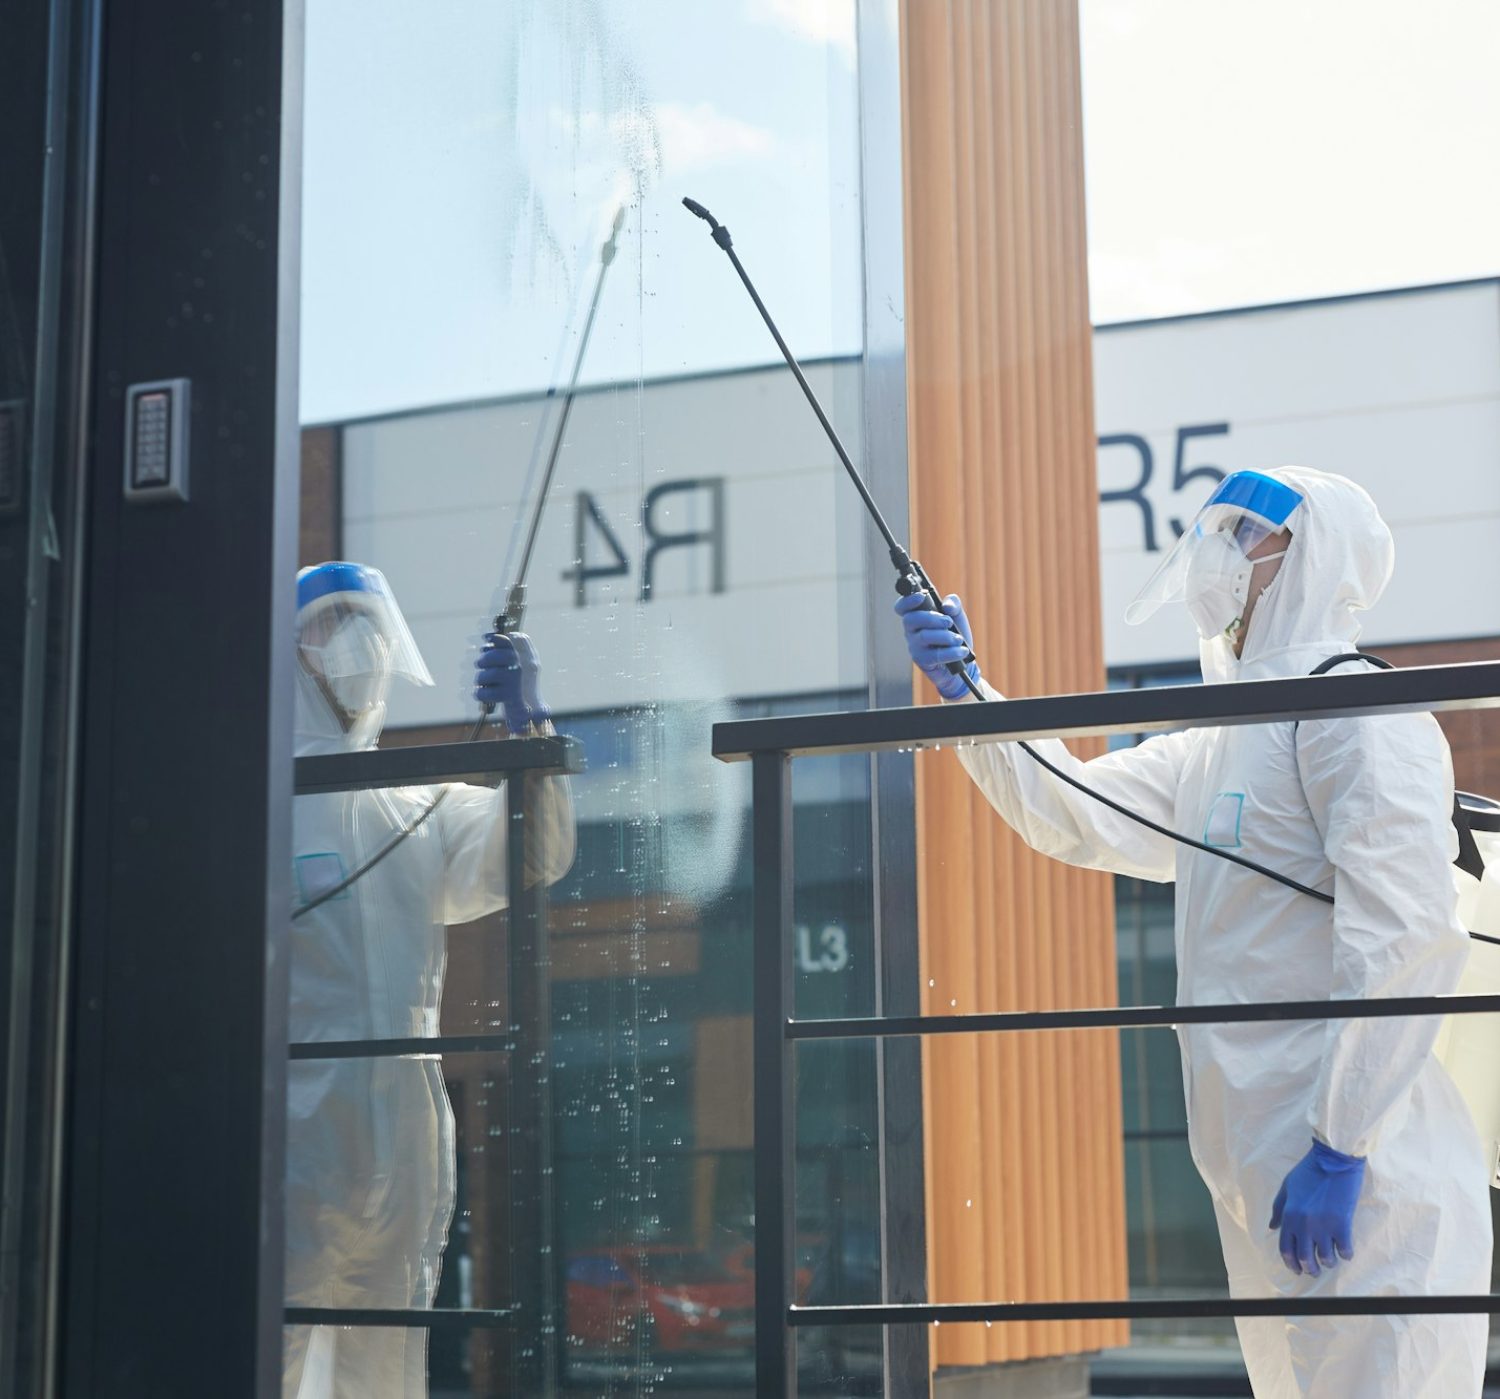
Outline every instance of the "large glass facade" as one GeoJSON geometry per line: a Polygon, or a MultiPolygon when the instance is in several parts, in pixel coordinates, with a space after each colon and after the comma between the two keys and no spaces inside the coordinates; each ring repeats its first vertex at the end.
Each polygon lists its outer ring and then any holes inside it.
{"type": "MultiPolygon", "coordinates": [[[[401,1130],[449,1157],[453,1181],[422,1198],[438,1233],[369,1255],[401,1290],[414,1263],[436,1274],[406,1293],[340,1291],[333,1305],[430,1305],[463,1313],[419,1335],[351,1347],[335,1327],[289,1329],[289,1365],[427,1365],[433,1394],[542,1393],[548,1373],[571,1393],[752,1392],[753,1294],[748,771],[711,760],[710,729],[719,719],[865,705],[868,693],[864,529],[837,462],[722,254],[679,201],[691,195],[725,221],[840,433],[858,458],[864,409],[860,97],[854,4],[725,8],[686,4],[463,6],[444,12],[320,1],[308,7],[303,208],[302,375],[302,565],[348,559],[382,570],[436,683],[390,688],[382,748],[466,739],[475,724],[471,666],[527,562],[524,620],[555,731],[580,749],[563,852],[546,853],[549,1024],[528,1060],[507,1046],[445,1052],[420,1116],[401,1118],[388,1068],[351,1070],[350,1132],[392,1116],[389,1191],[413,1190],[401,1130]],[[526,1311],[538,1235],[554,1302],[526,1311]],[[551,1106],[539,1128],[521,1121],[544,1066],[551,1106]],[[476,1315],[521,1305],[520,1325],[476,1315]]],[[[879,1286],[874,1054],[837,1044],[806,1053],[799,1071],[798,1289],[806,1299],[875,1300],[879,1286]]],[[[810,763],[797,775],[798,995],[808,1014],[874,1007],[869,763],[853,758],[810,763]]],[[[507,913],[492,902],[437,934],[423,1034],[501,1037],[537,1008],[507,913]]],[[[879,1339],[842,1336],[804,1347],[809,1392],[858,1393],[879,1385],[879,1339]]],[[[325,1070],[294,1063],[289,1181],[317,1151],[297,1130],[297,1094],[325,1070]]],[[[365,935],[387,916],[355,883],[333,924],[365,935]]],[[[330,1221],[289,1205],[289,1260],[330,1221]]],[[[321,943],[293,940],[293,1012],[321,943]]],[[[341,1038],[326,1010],[309,999],[302,1037],[341,1038]]],[[[334,1293],[294,1285],[294,1305],[329,1305],[334,1293]]],[[[339,1192],[327,1157],[308,1188],[339,1192]]]]}

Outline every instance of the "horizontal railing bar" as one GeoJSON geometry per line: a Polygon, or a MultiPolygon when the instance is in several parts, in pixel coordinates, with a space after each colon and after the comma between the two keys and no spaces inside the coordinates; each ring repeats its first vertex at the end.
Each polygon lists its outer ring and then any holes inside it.
{"type": "Polygon", "coordinates": [[[288,1045],[289,1060],[319,1060],[353,1058],[386,1058],[423,1054],[510,1053],[514,1047],[514,1038],[508,1033],[487,1033],[474,1035],[301,1042],[288,1045]]]}
{"type": "Polygon", "coordinates": [[[961,703],[729,721],[713,725],[713,755],[724,761],[743,761],[758,752],[781,752],[792,756],[954,746],[960,743],[1140,733],[1167,729],[1240,725],[1303,719],[1500,707],[1500,660],[1461,664],[1206,685],[1197,684],[1014,699],[988,703],[961,703]]]}
{"type": "Polygon", "coordinates": [[[518,1316],[518,1308],[484,1309],[395,1309],[306,1307],[290,1306],[285,1308],[283,1319],[286,1325],[318,1325],[360,1327],[385,1327],[429,1329],[456,1326],[479,1327],[507,1325],[518,1316]]]}
{"type": "Polygon", "coordinates": [[[1173,1027],[1184,1024],[1217,1024],[1277,1021],[1340,1020],[1443,1014],[1500,1013],[1500,995],[1454,995],[1449,996],[1244,1003],[1185,1006],[1149,1006],[899,1017],[865,1017],[786,1021],[785,1036],[792,1041],[1050,1030],[1173,1027]]]}
{"type": "Polygon", "coordinates": [[[499,740],[480,740],[307,756],[295,759],[294,788],[297,795],[455,782],[494,787],[509,774],[532,772],[582,772],[584,751],[576,738],[556,735],[499,740]]]}
{"type": "Polygon", "coordinates": [[[788,1309],[787,1324],[793,1328],[926,1324],[1095,1320],[1154,1320],[1247,1317],[1407,1315],[1424,1314],[1500,1314],[1500,1295],[1479,1294],[1414,1297],[1365,1296],[1341,1297],[1284,1297],[1265,1299],[1201,1299],[1109,1300],[1093,1302],[902,1304],[795,1306],[788,1309]]]}

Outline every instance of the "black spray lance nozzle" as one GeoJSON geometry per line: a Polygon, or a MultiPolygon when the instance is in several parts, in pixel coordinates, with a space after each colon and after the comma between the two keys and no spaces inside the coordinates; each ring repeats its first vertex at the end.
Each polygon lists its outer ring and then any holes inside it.
{"type": "Polygon", "coordinates": [[[719,223],[705,206],[690,198],[684,197],[682,203],[692,213],[710,225],[714,241],[725,251],[732,249],[732,240],[728,228],[719,223]]]}
{"type": "MultiPolygon", "coordinates": [[[[908,558],[905,570],[899,573],[895,589],[902,596],[924,593],[935,611],[946,616],[943,598],[918,560],[908,558]]],[[[948,668],[951,673],[964,675],[966,684],[973,692],[975,688],[967,675],[967,668],[976,658],[966,641],[965,653],[961,661],[949,663],[948,668]]],[[[957,634],[962,635],[956,622],[950,618],[949,627],[957,634]]]]}
{"type": "MultiPolygon", "coordinates": [[[[521,630],[525,614],[527,587],[523,581],[517,581],[511,585],[503,611],[494,616],[492,630],[495,635],[506,637],[518,634],[521,630]]],[[[482,715],[480,726],[493,714],[495,707],[492,703],[481,701],[482,715]]]]}
{"type": "Polygon", "coordinates": [[[892,548],[889,554],[896,572],[895,589],[900,596],[905,597],[923,592],[939,612],[943,609],[941,599],[921,564],[902,549],[892,548]]]}
{"type": "Polygon", "coordinates": [[[600,258],[601,266],[606,267],[613,261],[617,251],[618,238],[622,230],[626,214],[626,207],[623,203],[618,209],[612,224],[610,235],[601,250],[600,258]]]}
{"type": "Polygon", "coordinates": [[[519,632],[524,618],[526,605],[527,585],[523,582],[518,581],[511,586],[503,611],[494,618],[494,631],[506,635],[519,632]]]}

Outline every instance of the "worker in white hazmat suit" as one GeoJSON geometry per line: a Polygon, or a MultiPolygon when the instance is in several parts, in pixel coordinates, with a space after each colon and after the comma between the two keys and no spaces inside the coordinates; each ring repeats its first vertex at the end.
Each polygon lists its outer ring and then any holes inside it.
{"type": "MultiPolygon", "coordinates": [[[[1467,938],[1455,915],[1453,781],[1448,746],[1431,714],[1271,723],[1165,734],[1082,763],[1058,740],[1037,744],[1044,756],[1090,787],[1163,826],[1238,854],[1334,897],[1331,905],[1149,830],[1063,783],[1010,743],[961,748],[959,759],[999,812],[1033,848],[1078,866],[1175,884],[1179,1004],[1438,995],[1455,992],[1467,955],[1467,938]]],[[[1426,1017],[1180,1026],[1191,1153],[1212,1198],[1234,1298],[1297,1298],[1488,1293],[1492,1247],[1486,1164],[1468,1111],[1432,1051],[1440,1018],[1426,1017]]],[[[1209,683],[1300,676],[1356,646],[1360,612],[1377,602],[1393,570],[1393,538],[1367,493],[1344,477],[1289,467],[1228,477],[1130,610],[1135,621],[1168,599],[1184,599],[1200,629],[1203,678],[1209,683]]],[[[1479,1399],[1488,1322],[1484,1315],[1246,1318],[1237,1323],[1246,1367],[1258,1399],[1479,1399]]],[[[951,596],[940,614],[920,595],[898,602],[913,658],[949,700],[967,696],[948,663],[961,660],[971,639],[960,601],[951,596]]]]}
{"type": "MultiPolygon", "coordinates": [[[[294,908],[290,944],[290,1037],[293,1042],[436,1036],[446,955],[445,930],[506,906],[506,789],[451,785],[300,795],[294,806],[294,908]],[[362,866],[404,831],[410,833],[361,874],[362,866]]],[[[295,1061],[289,1065],[286,1197],[286,1294],[289,1305],[343,1308],[430,1308],[455,1198],[454,1124],[437,1055],[295,1061]]],[[[430,676],[383,575],[359,564],[331,563],[304,570],[298,577],[296,751],[299,756],[373,749],[383,727],[387,690],[394,677],[430,686],[430,676]]],[[[425,1328],[295,1326],[287,1328],[283,1381],[285,1399],[422,1399],[427,1393],[425,1328]]],[[[500,704],[512,733],[548,726],[535,686],[535,652],[525,637],[491,637],[476,665],[476,696],[500,704]]],[[[573,811],[565,777],[528,778],[535,854],[528,850],[527,881],[555,882],[569,869],[574,851],[573,811]]]]}

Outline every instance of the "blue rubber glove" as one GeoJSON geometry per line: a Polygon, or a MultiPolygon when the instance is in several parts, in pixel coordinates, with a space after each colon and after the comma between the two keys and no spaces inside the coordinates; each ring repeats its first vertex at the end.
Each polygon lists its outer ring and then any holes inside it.
{"type": "Polygon", "coordinates": [[[538,663],[535,649],[528,637],[520,632],[504,635],[492,632],[486,636],[484,646],[475,663],[474,697],[484,704],[500,707],[510,732],[517,733],[550,718],[550,712],[540,696],[538,685],[538,663]]]}
{"type": "MultiPolygon", "coordinates": [[[[914,663],[945,699],[956,699],[969,693],[961,676],[947,669],[949,662],[961,662],[965,654],[972,651],[972,632],[958,595],[948,595],[942,614],[932,609],[931,601],[924,593],[918,592],[899,598],[895,605],[895,612],[902,621],[909,652],[914,663]]],[[[979,677],[978,662],[970,661],[967,668],[969,675],[977,685],[979,677]]]]}
{"type": "Polygon", "coordinates": [[[1320,1267],[1335,1267],[1339,1257],[1353,1258],[1352,1224],[1366,1169],[1366,1158],[1348,1156],[1314,1139],[1311,1149],[1287,1175],[1274,1202],[1269,1228],[1280,1229],[1280,1253],[1285,1264],[1293,1273],[1320,1276],[1320,1267]]]}

